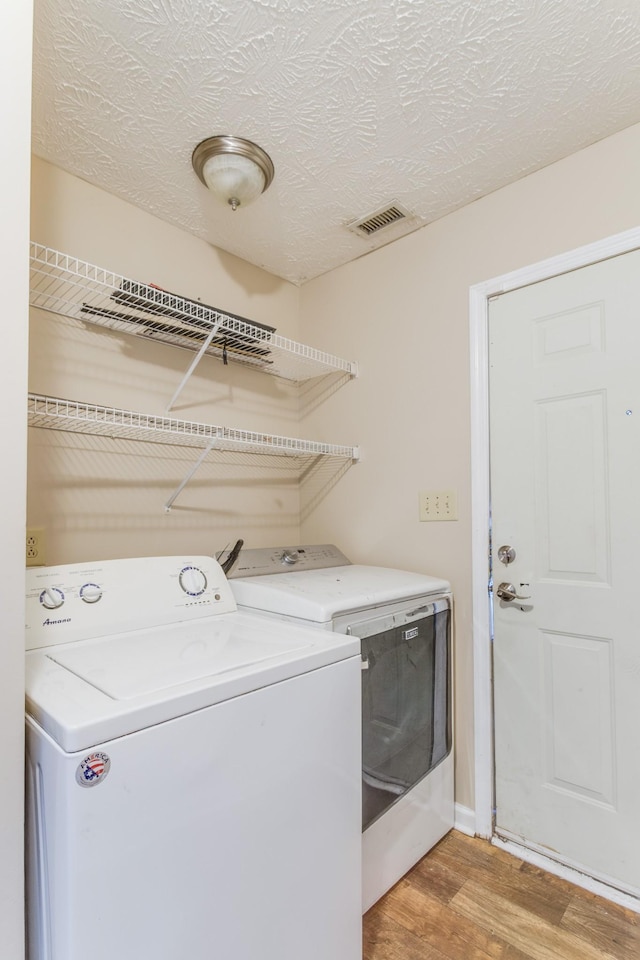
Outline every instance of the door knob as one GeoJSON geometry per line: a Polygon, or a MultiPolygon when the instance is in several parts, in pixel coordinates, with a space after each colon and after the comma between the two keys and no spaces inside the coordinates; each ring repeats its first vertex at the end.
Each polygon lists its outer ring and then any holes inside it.
{"type": "Polygon", "coordinates": [[[509,602],[516,600],[520,601],[530,599],[530,596],[518,596],[516,588],[513,584],[506,582],[501,582],[496,589],[496,593],[499,599],[509,602]]]}

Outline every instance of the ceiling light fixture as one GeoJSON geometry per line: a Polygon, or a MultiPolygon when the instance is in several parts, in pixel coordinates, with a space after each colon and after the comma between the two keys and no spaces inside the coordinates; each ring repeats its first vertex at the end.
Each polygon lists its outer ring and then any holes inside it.
{"type": "Polygon", "coordinates": [[[240,206],[245,206],[254,200],[268,188],[274,178],[274,166],[270,158],[264,150],[252,142],[238,137],[225,135],[211,137],[198,144],[192,153],[192,164],[196,173],[200,179],[218,199],[229,204],[234,211],[240,206]]]}

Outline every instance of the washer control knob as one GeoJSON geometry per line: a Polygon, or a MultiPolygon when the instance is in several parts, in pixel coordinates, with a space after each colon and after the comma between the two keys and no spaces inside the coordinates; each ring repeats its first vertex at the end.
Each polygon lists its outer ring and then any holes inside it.
{"type": "Polygon", "coordinates": [[[200,596],[205,592],[207,585],[207,580],[205,575],[202,570],[194,566],[186,566],[181,571],[179,575],[179,582],[182,589],[188,596],[200,596]]]}
{"type": "Polygon", "coordinates": [[[49,587],[42,590],[39,598],[40,602],[46,609],[51,610],[60,608],[64,604],[65,598],[64,594],[61,589],[54,587],[49,587]]]}
{"type": "Polygon", "coordinates": [[[80,589],[80,597],[85,603],[92,604],[98,602],[103,596],[102,588],[96,584],[91,582],[83,585],[80,589]]]}
{"type": "Polygon", "coordinates": [[[297,563],[299,559],[298,552],[293,550],[286,549],[283,553],[281,557],[281,561],[285,564],[289,565],[293,565],[297,563]]]}

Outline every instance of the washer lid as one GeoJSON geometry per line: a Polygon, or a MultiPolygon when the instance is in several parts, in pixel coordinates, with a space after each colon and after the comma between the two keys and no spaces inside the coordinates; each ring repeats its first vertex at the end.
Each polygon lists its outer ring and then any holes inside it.
{"type": "Polygon", "coordinates": [[[51,649],[46,655],[51,660],[114,700],[126,700],[154,694],[159,695],[173,687],[205,677],[212,678],[228,672],[245,668],[273,658],[286,656],[309,645],[296,636],[288,634],[269,637],[245,630],[224,618],[208,623],[187,624],[178,633],[174,630],[163,633],[156,631],[143,631],[137,634],[116,636],[98,644],[83,644],[51,649]]]}
{"type": "Polygon", "coordinates": [[[336,616],[353,611],[368,609],[394,602],[450,592],[450,584],[445,580],[411,572],[365,565],[351,564],[347,566],[234,579],[229,582],[238,605],[253,610],[294,617],[316,623],[328,623],[336,616]]]}
{"type": "Polygon", "coordinates": [[[246,614],[233,613],[181,624],[39,649],[27,653],[27,711],[66,752],[81,750],[329,664],[359,654],[359,640],[339,634],[330,634],[246,614]]]}

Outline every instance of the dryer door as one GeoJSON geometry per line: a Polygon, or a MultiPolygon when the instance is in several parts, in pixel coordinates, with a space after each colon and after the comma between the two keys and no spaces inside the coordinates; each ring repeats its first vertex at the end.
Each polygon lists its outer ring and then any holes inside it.
{"type": "Polygon", "coordinates": [[[363,727],[363,830],[447,756],[451,748],[451,684],[450,673],[451,623],[449,598],[442,598],[405,612],[393,614],[349,625],[348,632],[360,637],[364,669],[362,673],[363,727]]]}

